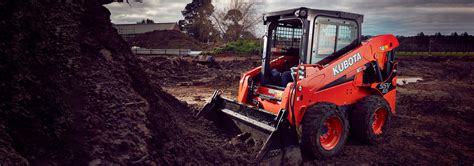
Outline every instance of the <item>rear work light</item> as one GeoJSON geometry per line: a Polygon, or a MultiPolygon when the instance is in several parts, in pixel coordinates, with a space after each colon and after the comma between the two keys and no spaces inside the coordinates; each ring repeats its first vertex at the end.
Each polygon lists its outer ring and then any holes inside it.
{"type": "Polygon", "coordinates": [[[308,16],[308,12],[307,9],[300,9],[295,11],[295,16],[297,17],[304,18],[308,16]]]}

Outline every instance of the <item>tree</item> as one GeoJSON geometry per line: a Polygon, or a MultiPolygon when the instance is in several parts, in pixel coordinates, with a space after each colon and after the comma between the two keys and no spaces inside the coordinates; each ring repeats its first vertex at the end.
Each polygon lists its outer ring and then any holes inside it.
{"type": "Polygon", "coordinates": [[[144,19],[141,21],[137,22],[137,24],[151,24],[156,23],[151,19],[144,19]]]}
{"type": "Polygon", "coordinates": [[[214,12],[214,7],[211,0],[193,0],[191,3],[187,4],[185,8],[182,12],[184,19],[179,21],[179,25],[182,31],[201,42],[215,41],[215,37],[217,33],[210,19],[211,16],[214,12]]]}
{"type": "Polygon", "coordinates": [[[261,19],[260,15],[261,16],[256,8],[258,4],[254,1],[234,0],[232,4],[222,10],[215,12],[212,16],[214,22],[222,37],[227,41],[233,41],[241,39],[251,39],[255,38],[255,34],[251,33],[255,31],[255,27],[261,19]]]}
{"type": "Polygon", "coordinates": [[[424,37],[426,35],[422,32],[421,32],[416,35],[419,37],[424,37]]]}
{"type": "Polygon", "coordinates": [[[241,35],[244,30],[242,25],[239,24],[239,21],[243,19],[242,18],[243,16],[241,11],[237,9],[232,9],[231,11],[230,9],[224,17],[224,20],[228,21],[230,23],[226,25],[227,27],[227,29],[225,33],[224,34],[224,38],[228,40],[234,41],[239,39],[240,37],[241,39],[241,35]]]}
{"type": "Polygon", "coordinates": [[[415,38],[415,40],[419,43],[428,43],[430,39],[430,37],[425,35],[423,32],[421,32],[417,34],[415,38]]]}
{"type": "Polygon", "coordinates": [[[458,36],[458,33],[457,32],[453,32],[452,34],[451,32],[451,36],[456,37],[458,36]]]}

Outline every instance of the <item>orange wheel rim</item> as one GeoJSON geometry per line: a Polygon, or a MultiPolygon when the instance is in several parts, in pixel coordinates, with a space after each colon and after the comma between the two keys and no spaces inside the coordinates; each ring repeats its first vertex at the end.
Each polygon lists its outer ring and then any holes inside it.
{"type": "Polygon", "coordinates": [[[323,122],[323,126],[320,130],[320,134],[319,139],[321,146],[326,150],[330,150],[334,149],[339,142],[342,135],[342,121],[337,117],[330,117],[323,122]]]}
{"type": "Polygon", "coordinates": [[[375,135],[379,135],[382,134],[383,130],[382,130],[386,120],[387,114],[387,113],[386,109],[382,108],[378,108],[374,113],[373,118],[372,129],[375,135]]]}

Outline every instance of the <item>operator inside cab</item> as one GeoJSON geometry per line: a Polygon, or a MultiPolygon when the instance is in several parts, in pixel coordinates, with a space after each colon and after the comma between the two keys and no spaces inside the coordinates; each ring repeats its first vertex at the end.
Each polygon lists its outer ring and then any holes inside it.
{"type": "Polygon", "coordinates": [[[272,29],[272,39],[270,43],[272,47],[271,50],[271,54],[272,60],[278,59],[274,65],[271,65],[271,75],[270,79],[269,84],[274,85],[280,87],[285,87],[289,82],[293,82],[292,68],[296,68],[298,64],[299,58],[300,46],[303,32],[302,29],[302,25],[300,21],[296,19],[281,21],[272,29]]]}

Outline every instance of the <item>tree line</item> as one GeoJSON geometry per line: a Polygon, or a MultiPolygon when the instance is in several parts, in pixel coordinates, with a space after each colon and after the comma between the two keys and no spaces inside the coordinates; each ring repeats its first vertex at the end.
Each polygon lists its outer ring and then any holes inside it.
{"type": "MultiPolygon", "coordinates": [[[[396,36],[399,41],[400,45],[397,49],[399,51],[404,51],[427,52],[474,52],[474,37],[466,32],[459,34],[456,32],[454,32],[449,35],[444,35],[438,32],[433,35],[425,35],[422,31],[415,36],[396,36]]],[[[364,40],[369,38],[372,36],[364,36],[364,40]]]]}
{"type": "Polygon", "coordinates": [[[422,32],[415,36],[409,37],[404,37],[402,36],[398,37],[401,44],[398,50],[403,51],[411,51],[434,52],[474,52],[474,36],[470,35],[466,32],[459,35],[456,31],[449,35],[443,35],[439,32],[432,35],[426,35],[422,32]]]}

